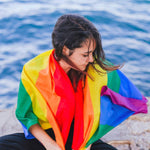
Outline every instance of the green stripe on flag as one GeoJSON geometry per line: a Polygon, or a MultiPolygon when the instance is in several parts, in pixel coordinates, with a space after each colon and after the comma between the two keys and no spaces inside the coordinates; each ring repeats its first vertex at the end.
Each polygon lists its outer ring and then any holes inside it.
{"type": "Polygon", "coordinates": [[[100,125],[95,133],[87,143],[86,146],[87,147],[91,144],[93,143],[102,137],[107,133],[114,128],[113,126],[105,125],[100,125]]]}
{"type": "Polygon", "coordinates": [[[108,87],[109,88],[115,92],[119,93],[120,85],[120,78],[116,70],[115,71],[109,72],[108,73],[108,81],[107,85],[108,87]]]}
{"type": "Polygon", "coordinates": [[[17,107],[16,112],[16,116],[21,123],[25,125],[27,128],[28,130],[32,125],[36,124],[39,124],[37,116],[33,113],[32,104],[31,99],[29,95],[24,87],[23,82],[22,84],[22,80],[20,83],[18,97],[17,107]]]}

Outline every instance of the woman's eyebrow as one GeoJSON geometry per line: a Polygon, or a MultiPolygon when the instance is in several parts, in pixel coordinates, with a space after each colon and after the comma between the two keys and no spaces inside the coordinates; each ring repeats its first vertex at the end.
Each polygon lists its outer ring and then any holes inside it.
{"type": "Polygon", "coordinates": [[[94,51],[92,51],[92,49],[91,51],[83,52],[88,54],[94,51]]]}

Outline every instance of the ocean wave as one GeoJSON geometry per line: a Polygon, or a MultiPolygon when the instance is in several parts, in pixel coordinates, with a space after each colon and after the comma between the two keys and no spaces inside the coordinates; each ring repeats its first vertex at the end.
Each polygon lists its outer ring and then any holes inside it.
{"type": "Polygon", "coordinates": [[[20,77],[23,65],[30,59],[43,52],[52,48],[51,39],[51,34],[55,23],[58,17],[66,13],[70,13],[82,15],[94,23],[100,32],[102,37],[102,42],[107,58],[115,64],[119,64],[126,63],[122,69],[125,73],[141,91],[146,96],[150,96],[150,82],[149,78],[150,72],[150,32],[150,2],[147,0],[116,1],[114,0],[110,1],[106,0],[87,0],[80,1],[72,0],[66,0],[62,2],[58,0],[53,1],[41,0],[34,1],[22,0],[17,1],[15,0],[0,0],[0,12],[1,10],[0,19],[0,67],[0,108],[5,108],[10,107],[16,104],[20,77]]]}

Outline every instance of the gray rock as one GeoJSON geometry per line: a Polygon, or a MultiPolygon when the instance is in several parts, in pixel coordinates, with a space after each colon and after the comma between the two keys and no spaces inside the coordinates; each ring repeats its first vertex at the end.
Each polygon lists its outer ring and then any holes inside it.
{"type": "Polygon", "coordinates": [[[15,107],[12,107],[14,108],[4,110],[0,110],[0,119],[1,117],[0,124],[0,136],[2,136],[7,134],[16,133],[16,132],[18,133],[23,132],[21,125],[17,119],[15,115],[15,107]]]}

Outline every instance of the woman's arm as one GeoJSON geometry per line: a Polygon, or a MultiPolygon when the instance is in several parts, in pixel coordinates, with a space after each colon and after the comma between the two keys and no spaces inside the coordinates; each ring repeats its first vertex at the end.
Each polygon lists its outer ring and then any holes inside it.
{"type": "Polygon", "coordinates": [[[35,138],[41,142],[46,149],[47,150],[62,150],[58,144],[43,130],[38,124],[34,124],[36,125],[32,125],[29,129],[29,130],[35,138]]]}

